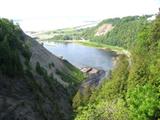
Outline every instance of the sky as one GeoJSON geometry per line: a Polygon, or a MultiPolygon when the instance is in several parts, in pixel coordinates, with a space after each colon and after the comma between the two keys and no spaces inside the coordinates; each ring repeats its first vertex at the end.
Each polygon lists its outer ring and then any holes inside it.
{"type": "Polygon", "coordinates": [[[158,8],[160,7],[160,0],[0,0],[0,17],[4,17],[6,18],[20,20],[18,21],[23,30],[41,30],[54,29],[64,27],[74,26],[84,24],[86,24],[86,22],[105,19],[107,18],[118,17],[128,16],[135,15],[154,14],[158,12],[158,8]]]}

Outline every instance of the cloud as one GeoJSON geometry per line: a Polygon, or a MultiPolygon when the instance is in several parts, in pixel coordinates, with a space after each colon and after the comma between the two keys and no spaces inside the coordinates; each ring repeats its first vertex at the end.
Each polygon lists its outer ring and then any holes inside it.
{"type": "Polygon", "coordinates": [[[0,0],[1,5],[0,10],[0,16],[2,17],[17,18],[26,18],[45,17],[66,16],[94,16],[101,18],[108,17],[122,16],[140,14],[146,14],[155,13],[160,5],[158,0],[0,0]]]}

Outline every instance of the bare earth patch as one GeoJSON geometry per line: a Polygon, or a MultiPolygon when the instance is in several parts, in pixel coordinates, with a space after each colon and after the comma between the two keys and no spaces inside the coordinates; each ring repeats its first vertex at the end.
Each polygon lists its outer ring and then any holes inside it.
{"type": "Polygon", "coordinates": [[[98,28],[96,33],[95,36],[99,36],[104,35],[115,27],[112,26],[112,24],[104,24],[98,28]]]}

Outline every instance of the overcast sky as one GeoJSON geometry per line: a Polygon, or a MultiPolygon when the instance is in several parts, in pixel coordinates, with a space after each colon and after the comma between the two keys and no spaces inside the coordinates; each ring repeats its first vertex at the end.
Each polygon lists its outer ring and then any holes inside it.
{"type": "Polygon", "coordinates": [[[32,20],[32,22],[36,19],[40,21],[44,20],[45,19],[50,20],[54,19],[57,21],[61,21],[61,25],[64,22],[65,25],[66,23],[61,19],[67,18],[68,21],[71,21],[68,19],[82,19],[82,18],[86,20],[96,20],[113,17],[119,17],[133,15],[153,14],[158,12],[158,8],[160,7],[160,0],[0,0],[0,17],[4,17],[12,19],[32,20]]]}

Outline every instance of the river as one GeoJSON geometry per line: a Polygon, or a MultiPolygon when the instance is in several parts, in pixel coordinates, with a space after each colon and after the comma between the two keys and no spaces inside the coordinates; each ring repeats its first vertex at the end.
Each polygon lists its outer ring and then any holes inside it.
{"type": "Polygon", "coordinates": [[[67,60],[74,65],[79,68],[86,67],[93,67],[99,69],[105,70],[107,72],[112,69],[114,65],[113,63],[113,59],[115,56],[115,54],[113,52],[107,51],[100,49],[95,48],[82,45],[74,43],[53,43],[52,41],[52,44],[45,44],[44,42],[44,47],[46,48],[55,55],[58,56],[62,56],[64,57],[62,58],[67,60]]]}

